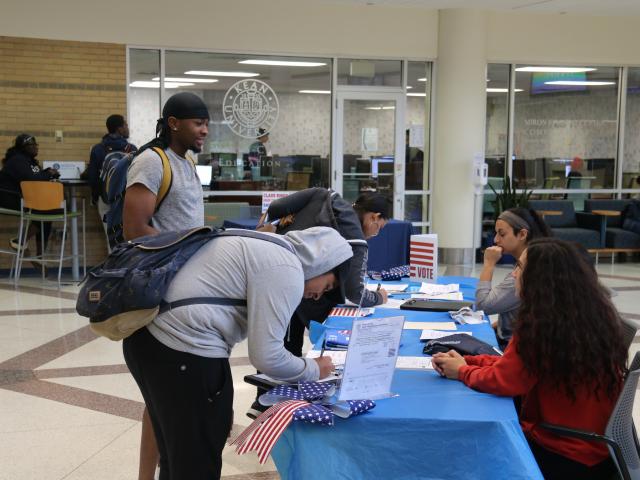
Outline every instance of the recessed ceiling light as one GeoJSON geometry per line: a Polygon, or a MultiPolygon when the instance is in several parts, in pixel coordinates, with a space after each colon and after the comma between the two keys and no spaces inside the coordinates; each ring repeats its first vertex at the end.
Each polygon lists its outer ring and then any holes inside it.
{"type": "Polygon", "coordinates": [[[328,90],[299,90],[298,93],[309,94],[329,94],[332,92],[328,90]]]}
{"type": "Polygon", "coordinates": [[[557,81],[553,81],[543,82],[547,85],[555,85],[576,86],[596,86],[615,85],[615,82],[607,81],[581,81],[559,80],[557,81]]]}
{"type": "Polygon", "coordinates": [[[290,61],[264,60],[245,60],[237,62],[243,64],[257,65],[280,66],[310,67],[325,66],[327,63],[315,62],[290,61]]]}
{"type": "MultiPolygon", "coordinates": [[[[506,88],[486,88],[486,92],[491,93],[508,93],[509,90],[506,88]]],[[[517,92],[521,92],[524,90],[522,89],[516,89],[513,91],[517,92]]]]}
{"type": "Polygon", "coordinates": [[[528,66],[524,67],[519,67],[514,70],[521,72],[528,72],[551,73],[577,73],[588,72],[597,70],[596,68],[586,67],[566,67],[544,66],[528,66]]]}
{"type": "Polygon", "coordinates": [[[419,97],[426,97],[426,93],[419,93],[415,92],[417,93],[407,93],[406,96],[419,97]]]}
{"type": "MultiPolygon", "coordinates": [[[[219,81],[218,79],[206,79],[196,78],[174,77],[165,77],[165,82],[173,82],[204,83],[215,83],[219,81]]],[[[151,79],[154,81],[159,81],[160,79],[159,77],[155,77],[151,79]]]]}
{"type": "Polygon", "coordinates": [[[409,89],[413,89],[413,87],[409,85],[408,84],[406,88],[409,89]]]}
{"type": "Polygon", "coordinates": [[[218,76],[223,77],[240,77],[244,78],[249,77],[255,77],[261,75],[258,73],[249,72],[231,71],[208,71],[191,70],[183,72],[188,75],[218,76]]]}
{"type": "Polygon", "coordinates": [[[424,82],[428,81],[427,80],[426,77],[422,77],[424,78],[418,78],[417,81],[424,82]]]}
{"type": "MultiPolygon", "coordinates": [[[[156,81],[134,81],[128,85],[132,87],[143,88],[160,88],[160,82],[156,81]]],[[[182,82],[165,82],[163,86],[167,89],[171,89],[186,86],[191,86],[195,85],[194,83],[182,82]]]]}

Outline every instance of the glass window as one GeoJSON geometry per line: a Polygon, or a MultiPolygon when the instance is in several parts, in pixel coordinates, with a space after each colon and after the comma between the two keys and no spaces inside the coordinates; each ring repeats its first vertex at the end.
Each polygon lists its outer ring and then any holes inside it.
{"type": "Polygon", "coordinates": [[[640,189],[640,137],[637,133],[640,128],[640,67],[628,68],[626,111],[624,145],[624,157],[622,167],[622,183],[621,188],[627,189],[631,188],[636,189],[640,189]]]}
{"type": "Polygon", "coordinates": [[[148,49],[129,49],[130,75],[128,93],[129,116],[128,121],[130,128],[130,142],[139,147],[155,137],[156,122],[160,115],[160,84],[159,80],[160,68],[160,51],[148,49]]]}
{"type": "Polygon", "coordinates": [[[402,62],[394,60],[371,60],[349,59],[338,59],[338,85],[345,85],[370,86],[389,86],[402,87],[402,62]]]}
{"type": "Polygon", "coordinates": [[[510,65],[506,64],[489,64],[487,69],[486,88],[486,121],[485,160],[488,166],[488,176],[497,179],[501,179],[505,176],[506,170],[505,160],[507,156],[508,140],[508,113],[510,65]]]}
{"type": "Polygon", "coordinates": [[[430,90],[431,81],[430,76],[430,64],[425,62],[413,62],[408,62],[407,75],[406,111],[405,118],[406,123],[405,136],[405,190],[428,190],[428,138],[430,90]]]}
{"type": "MultiPolygon", "coordinates": [[[[212,166],[210,190],[238,191],[297,190],[315,186],[329,187],[330,173],[331,91],[331,59],[321,59],[204,53],[200,52],[166,51],[165,57],[164,99],[179,91],[190,91],[201,97],[209,108],[210,117],[209,133],[198,159],[199,164],[212,166]]],[[[143,144],[154,136],[156,121],[159,115],[159,51],[130,49],[131,74],[130,95],[132,133],[136,132],[136,143],[143,144]]]]}
{"type": "Polygon", "coordinates": [[[513,178],[516,186],[520,188],[614,188],[617,137],[617,98],[619,69],[614,67],[570,67],[517,65],[516,72],[513,178]]]}

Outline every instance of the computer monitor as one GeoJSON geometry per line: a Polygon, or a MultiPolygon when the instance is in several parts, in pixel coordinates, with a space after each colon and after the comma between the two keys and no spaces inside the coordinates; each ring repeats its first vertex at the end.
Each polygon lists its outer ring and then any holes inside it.
{"type": "Polygon", "coordinates": [[[209,187],[211,183],[212,177],[212,165],[196,165],[196,168],[199,179],[200,177],[201,185],[204,186],[209,187]]]}

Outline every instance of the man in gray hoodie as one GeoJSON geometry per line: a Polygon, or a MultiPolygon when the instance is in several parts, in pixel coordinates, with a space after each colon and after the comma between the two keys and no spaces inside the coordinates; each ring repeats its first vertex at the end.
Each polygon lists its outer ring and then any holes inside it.
{"type": "Polygon", "coordinates": [[[232,424],[233,383],[228,358],[234,345],[247,337],[249,358],[253,365],[271,377],[289,382],[312,381],[325,377],[334,369],[329,357],[313,359],[295,357],[284,348],[283,341],[289,320],[302,298],[317,298],[338,284],[340,274],[353,254],[350,246],[335,230],[322,226],[276,236],[277,243],[254,238],[227,236],[219,237],[206,244],[185,264],[172,281],[165,298],[168,303],[192,297],[215,297],[246,300],[247,307],[202,304],[179,307],[159,315],[151,324],[124,340],[123,347],[126,363],[139,386],[150,414],[160,453],[160,480],[181,479],[199,480],[219,478],[222,464],[221,454],[232,424]]]}

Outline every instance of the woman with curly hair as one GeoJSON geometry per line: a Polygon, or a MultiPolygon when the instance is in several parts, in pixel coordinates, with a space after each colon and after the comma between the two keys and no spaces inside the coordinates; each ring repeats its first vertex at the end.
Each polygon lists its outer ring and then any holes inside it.
{"type": "Polygon", "coordinates": [[[506,396],[522,396],[520,423],[545,479],[564,479],[568,478],[595,479],[607,478],[615,470],[605,444],[558,436],[539,426],[544,422],[602,434],[620,391],[626,370],[627,349],[624,345],[619,317],[592,268],[570,243],[552,238],[543,238],[531,242],[521,256],[514,271],[515,285],[521,304],[514,327],[514,334],[503,356],[461,356],[453,351],[433,356],[434,367],[441,375],[464,382],[467,386],[483,392],[506,396]]]}
{"type": "Polygon", "coordinates": [[[492,286],[492,280],[496,264],[505,253],[518,259],[529,242],[536,238],[551,236],[551,232],[542,218],[533,209],[519,208],[512,208],[502,212],[496,221],[495,228],[494,246],[487,248],[484,253],[484,262],[476,292],[476,308],[488,315],[498,314],[498,322],[494,326],[500,347],[504,349],[512,335],[512,325],[516,317],[520,301],[515,291],[515,281],[512,275],[507,275],[503,281],[497,285],[492,286]]]}

